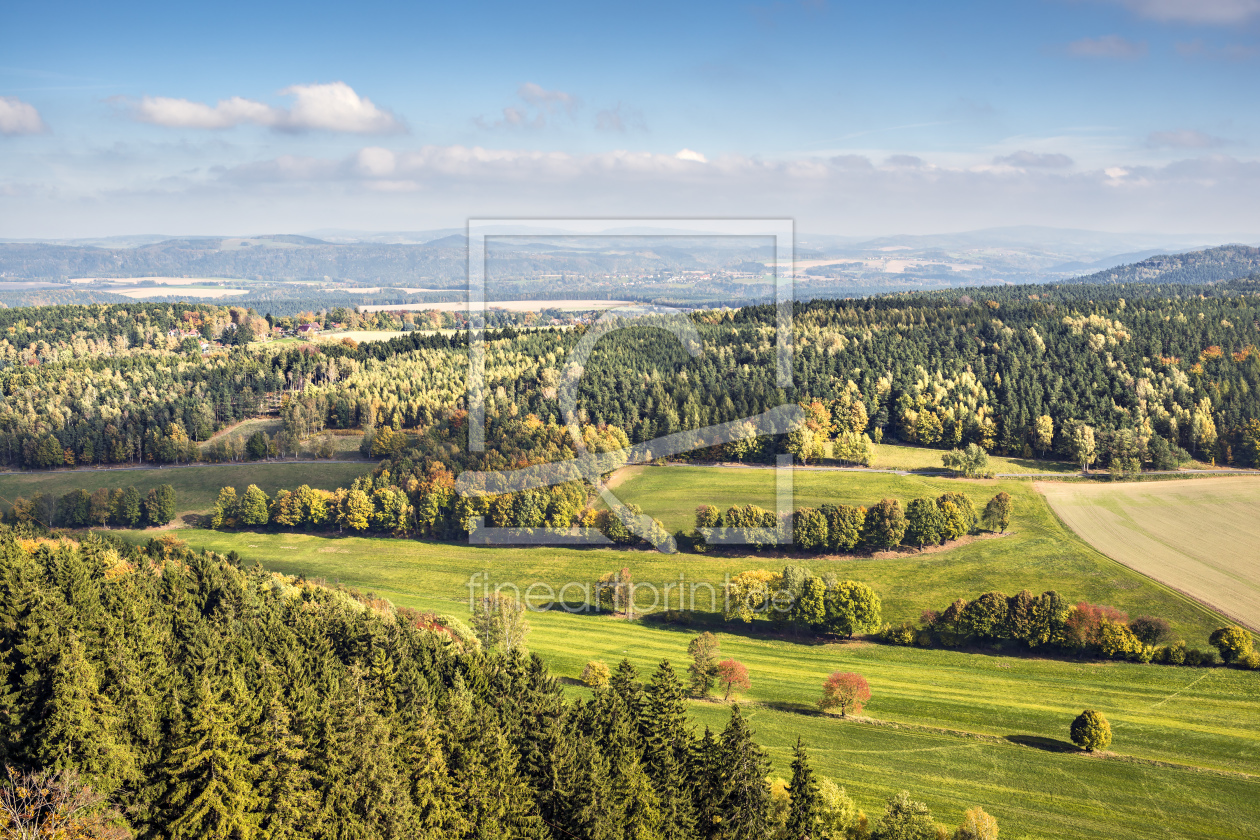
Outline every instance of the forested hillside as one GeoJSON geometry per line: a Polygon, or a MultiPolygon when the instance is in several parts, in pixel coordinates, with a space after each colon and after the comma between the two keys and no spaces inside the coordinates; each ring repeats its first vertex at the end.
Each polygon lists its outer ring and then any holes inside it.
{"type": "Polygon", "coordinates": [[[1070,282],[1085,284],[1147,283],[1174,284],[1207,284],[1247,277],[1260,270],[1260,248],[1238,245],[1229,245],[1189,253],[1153,256],[1136,263],[1109,269],[1076,279],[1070,282]]]}
{"type": "MultiPolygon", "coordinates": [[[[1053,452],[1086,465],[1115,458],[1155,465],[1178,460],[1177,449],[1221,463],[1260,464],[1260,298],[1253,280],[1208,287],[1025,287],[798,304],[795,321],[795,388],[780,389],[774,384],[774,311],[768,307],[693,312],[704,352],[692,358],[673,337],[649,325],[604,336],[582,371],[578,391],[579,422],[632,443],[750,416],[785,403],[820,404],[815,423],[818,443],[845,434],[909,441],[949,449],[974,443],[989,451],[1025,455],[1053,452]]],[[[15,309],[7,314],[6,365],[0,369],[0,462],[20,466],[187,460],[199,442],[226,424],[264,411],[283,415],[287,434],[304,439],[327,428],[404,431],[379,444],[369,435],[367,454],[392,457],[418,445],[417,464],[433,460],[454,467],[495,464],[506,466],[569,457],[555,395],[569,354],[585,330],[506,330],[490,333],[486,362],[486,410],[493,457],[464,458],[466,338],[416,333],[374,344],[247,345],[204,357],[171,341],[165,325],[205,309],[198,319],[259,322],[256,312],[238,316],[221,307],[15,309]]],[[[764,459],[790,442],[763,440],[727,456],[764,459]]]]}
{"type": "MultiPolygon", "coordinates": [[[[188,552],[168,537],[140,549],[92,539],[82,545],[0,530],[0,760],[19,776],[4,794],[19,807],[0,810],[5,835],[42,837],[57,824],[65,836],[100,838],[400,838],[677,838],[812,837],[840,840],[866,825],[841,787],[813,775],[803,750],[797,753],[790,792],[769,782],[770,763],[738,708],[723,732],[698,734],[688,722],[685,685],[666,661],[644,682],[627,662],[586,701],[568,702],[540,659],[528,656],[522,642],[497,644],[493,622],[481,628],[487,647],[452,620],[393,608],[385,601],[261,571],[238,569],[229,558],[188,552]],[[30,809],[38,797],[56,804],[30,809]]],[[[904,821],[937,837],[930,815],[903,796],[885,819],[891,828],[904,821]]]]}

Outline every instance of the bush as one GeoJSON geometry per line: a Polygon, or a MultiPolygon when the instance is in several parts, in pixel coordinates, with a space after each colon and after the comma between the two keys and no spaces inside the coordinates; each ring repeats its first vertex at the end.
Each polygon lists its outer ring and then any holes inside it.
{"type": "Polygon", "coordinates": [[[1184,665],[1186,659],[1187,649],[1184,641],[1178,641],[1162,649],[1162,655],[1160,661],[1170,665],[1184,665]]]}
{"type": "Polygon", "coordinates": [[[586,665],[581,675],[581,679],[584,684],[593,689],[599,689],[608,685],[611,675],[609,667],[604,663],[600,661],[590,661],[586,665]]]}
{"type": "Polygon", "coordinates": [[[879,638],[886,643],[905,646],[910,646],[916,643],[919,634],[913,623],[907,621],[897,625],[885,624],[879,632],[879,638]]]}
{"type": "Polygon", "coordinates": [[[1112,734],[1110,724],[1103,715],[1097,711],[1086,709],[1073,722],[1070,728],[1070,734],[1072,742],[1090,752],[1100,749],[1106,749],[1112,741],[1112,734]]]}
{"type": "Polygon", "coordinates": [[[1250,670],[1260,670],[1260,652],[1253,651],[1238,660],[1238,666],[1250,670]]]}
{"type": "Polygon", "coordinates": [[[1197,649],[1189,648],[1185,650],[1183,664],[1189,667],[1197,667],[1202,663],[1203,657],[1203,653],[1197,649]]]}

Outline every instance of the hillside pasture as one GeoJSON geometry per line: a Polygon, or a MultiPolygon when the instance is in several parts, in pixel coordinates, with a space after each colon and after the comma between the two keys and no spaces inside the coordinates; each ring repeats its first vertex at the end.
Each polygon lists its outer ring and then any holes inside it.
{"type": "Polygon", "coordinates": [[[1260,628],[1260,479],[1248,476],[1117,484],[1047,483],[1037,485],[1060,518],[1094,548],[1121,563],[1208,604],[1254,630],[1260,628]]]}

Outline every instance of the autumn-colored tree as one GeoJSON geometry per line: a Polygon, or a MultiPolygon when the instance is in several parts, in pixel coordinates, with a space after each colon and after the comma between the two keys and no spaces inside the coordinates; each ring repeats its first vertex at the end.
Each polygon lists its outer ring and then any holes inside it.
{"type": "Polygon", "coordinates": [[[963,821],[953,835],[952,840],[998,840],[998,827],[996,819],[978,807],[966,810],[963,821]]]}
{"type": "Polygon", "coordinates": [[[851,711],[856,714],[860,713],[863,707],[871,698],[870,688],[865,678],[855,672],[834,672],[825,682],[823,688],[823,696],[817,703],[824,712],[839,709],[843,718],[851,711]]]}
{"type": "Polygon", "coordinates": [[[586,665],[580,677],[582,682],[589,687],[593,689],[603,688],[609,684],[611,673],[609,668],[603,661],[590,661],[586,665]]]}
{"type": "Polygon", "coordinates": [[[732,658],[718,663],[716,667],[716,674],[718,683],[725,688],[724,701],[729,701],[732,692],[738,690],[745,691],[750,689],[751,685],[746,666],[732,658]]]}
{"type": "Polygon", "coordinates": [[[1209,639],[1209,643],[1217,647],[1219,651],[1223,662],[1230,664],[1243,658],[1252,652],[1253,642],[1251,634],[1242,628],[1234,626],[1220,628],[1213,632],[1209,639]]]}

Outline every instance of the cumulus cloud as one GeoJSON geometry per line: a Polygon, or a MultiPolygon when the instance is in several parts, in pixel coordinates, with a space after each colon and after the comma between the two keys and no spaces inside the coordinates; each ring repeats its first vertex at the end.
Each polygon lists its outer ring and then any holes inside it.
{"type": "Polygon", "coordinates": [[[674,157],[678,160],[704,163],[708,163],[707,159],[703,154],[687,148],[685,148],[677,152],[674,157]]]}
{"type": "Polygon", "coordinates": [[[1108,35],[1095,38],[1086,37],[1070,43],[1066,47],[1068,54],[1079,57],[1133,59],[1144,57],[1148,51],[1147,42],[1134,42],[1117,35],[1108,35]]]}
{"type": "Polygon", "coordinates": [[[1037,153],[1023,150],[1019,150],[1007,155],[994,157],[993,161],[994,165],[1005,165],[1023,168],[1061,168],[1073,166],[1074,162],[1072,158],[1064,154],[1056,153],[1037,153]]]}
{"type": "Polygon", "coordinates": [[[30,104],[13,97],[0,96],[0,134],[8,136],[36,134],[46,131],[46,127],[36,108],[30,104]]]}
{"type": "Polygon", "coordinates": [[[885,161],[885,165],[888,166],[904,168],[920,168],[926,165],[923,159],[917,156],[901,154],[889,156],[885,161]]]}
{"type": "Polygon", "coordinates": [[[1151,148],[1197,149],[1216,148],[1227,144],[1225,140],[1196,130],[1171,130],[1153,132],[1148,135],[1147,146],[1151,148]]]}
{"type": "Polygon", "coordinates": [[[404,130],[404,126],[389,110],[381,108],[343,82],[323,84],[295,85],[280,90],[280,95],[293,97],[293,103],[289,109],[239,97],[221,100],[213,106],[184,99],[146,96],[132,106],[133,116],[139,121],[172,128],[225,129],[244,124],[254,124],[284,131],[316,130],[351,133],[391,133],[404,130]]]}
{"type": "Polygon", "coordinates": [[[1111,0],[1121,4],[1141,17],[1162,22],[1176,22],[1197,24],[1228,25],[1242,23],[1260,15],[1260,0],[1111,0]]]}

